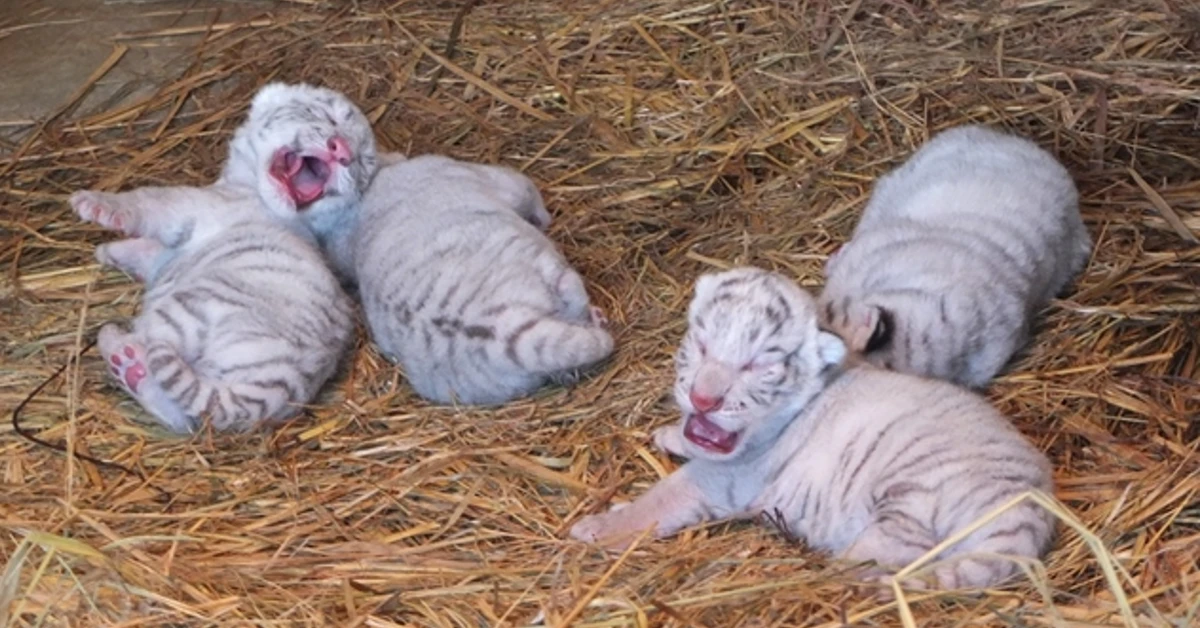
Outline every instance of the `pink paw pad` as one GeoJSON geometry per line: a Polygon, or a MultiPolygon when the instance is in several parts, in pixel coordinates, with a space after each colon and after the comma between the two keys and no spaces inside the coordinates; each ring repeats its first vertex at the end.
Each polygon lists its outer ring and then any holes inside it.
{"type": "Polygon", "coordinates": [[[609,320],[601,309],[595,306],[590,306],[589,311],[591,320],[594,325],[602,327],[607,327],[609,323],[609,320]]]}
{"type": "Polygon", "coordinates": [[[123,214],[109,207],[94,192],[80,192],[71,197],[70,202],[80,217],[87,221],[96,223],[107,228],[122,232],[126,231],[125,218],[123,214]]]}
{"type": "Polygon", "coordinates": [[[132,346],[125,346],[121,352],[125,355],[125,359],[118,353],[113,354],[108,358],[112,365],[109,370],[118,379],[135,395],[138,391],[138,386],[148,373],[145,366],[137,356],[137,352],[132,346]]]}

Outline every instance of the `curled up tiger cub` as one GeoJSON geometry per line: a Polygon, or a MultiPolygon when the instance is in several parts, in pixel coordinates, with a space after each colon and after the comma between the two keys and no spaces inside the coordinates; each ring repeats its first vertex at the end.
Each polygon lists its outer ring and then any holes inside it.
{"type": "Polygon", "coordinates": [[[80,190],[69,201],[80,218],[122,233],[127,238],[99,246],[95,255],[101,263],[121,269],[146,283],[142,309],[129,330],[111,322],[100,329],[97,345],[116,381],[164,426],[175,432],[192,432],[206,415],[215,430],[245,431],[264,421],[289,418],[311,399],[334,372],[354,333],[353,307],[300,218],[307,213],[322,215],[343,203],[357,203],[374,169],[374,145],[369,126],[356,107],[330,112],[342,97],[329,90],[272,84],[258,91],[247,120],[235,133],[222,174],[211,186],[143,187],[120,193],[80,190]],[[294,115],[296,109],[317,115],[294,115]]]}
{"type": "Polygon", "coordinates": [[[819,296],[821,323],[844,339],[850,348],[878,366],[947,380],[975,388],[984,387],[1028,340],[1033,318],[1080,273],[1093,246],[1079,214],[1077,189],[1065,167],[1031,141],[978,126],[964,126],[942,132],[917,151],[904,165],[879,180],[851,239],[826,263],[827,284],[819,296]]]}
{"type": "Polygon", "coordinates": [[[533,181],[513,169],[430,155],[409,158],[387,155],[360,206],[346,207],[342,218],[313,227],[339,271],[355,283],[373,340],[387,358],[399,363],[416,394],[439,403],[493,405],[531,394],[547,383],[567,383],[611,354],[614,345],[603,313],[591,304],[582,279],[544,233],[551,218],[533,181]]]}
{"type": "MultiPolygon", "coordinates": [[[[688,328],[677,354],[676,400],[684,415],[684,427],[668,426],[657,442],[690,460],[634,501],[579,520],[570,531],[571,537],[621,548],[647,529],[660,538],[697,523],[720,518],[750,518],[765,514],[811,547],[832,552],[849,562],[874,564],[863,577],[883,580],[991,511],[1031,489],[1052,491],[1051,469],[1045,457],[980,396],[947,382],[882,369],[848,356],[843,340],[818,328],[816,305],[808,293],[783,276],[752,267],[700,277],[688,313],[688,328]]],[[[1054,532],[1053,516],[1027,499],[943,551],[933,575],[941,588],[987,587],[1013,575],[1016,565],[994,554],[1039,557],[1049,548],[1054,532]]]]}

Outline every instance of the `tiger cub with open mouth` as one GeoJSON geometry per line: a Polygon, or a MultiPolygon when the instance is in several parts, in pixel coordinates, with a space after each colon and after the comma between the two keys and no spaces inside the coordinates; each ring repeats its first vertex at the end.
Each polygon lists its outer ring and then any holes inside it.
{"type": "MultiPolygon", "coordinates": [[[[659,443],[691,460],[634,501],[579,520],[569,532],[573,538],[621,547],[646,530],[661,538],[704,520],[772,515],[779,525],[814,548],[833,552],[847,561],[876,563],[866,576],[882,580],[995,509],[1032,489],[1053,490],[1048,460],[982,397],[950,383],[882,369],[849,357],[842,339],[818,328],[815,302],[807,292],[783,276],[752,267],[700,277],[688,313],[688,328],[677,354],[676,400],[684,415],[684,426],[669,425],[659,443]]],[[[1047,549],[1055,532],[1052,515],[1026,499],[940,553],[934,575],[940,588],[985,587],[1009,578],[1017,567],[994,554],[1039,558],[1047,549]]]]}
{"type": "Polygon", "coordinates": [[[273,84],[258,91],[246,122],[236,130],[222,174],[211,186],[142,187],[119,194],[89,190],[73,193],[69,202],[80,217],[124,234],[128,238],[98,246],[96,256],[103,264],[116,267],[146,283],[142,309],[129,331],[111,322],[99,331],[98,346],[117,383],[172,432],[192,432],[205,415],[215,430],[247,430],[264,421],[289,418],[314,397],[335,370],[353,335],[353,306],[325,262],[304,221],[340,215],[339,206],[358,202],[375,169],[374,139],[366,118],[338,92],[314,87],[273,84]]]}

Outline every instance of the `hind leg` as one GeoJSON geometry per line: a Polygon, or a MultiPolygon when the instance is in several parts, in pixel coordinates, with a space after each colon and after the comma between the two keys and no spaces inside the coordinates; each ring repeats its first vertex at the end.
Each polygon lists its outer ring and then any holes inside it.
{"type": "Polygon", "coordinates": [[[593,305],[588,307],[589,319],[593,326],[603,328],[608,328],[610,321],[604,313],[603,310],[598,307],[593,305]]]}
{"type": "MultiPolygon", "coordinates": [[[[863,530],[853,543],[842,555],[843,560],[856,563],[875,562],[874,566],[864,567],[858,574],[863,581],[890,585],[894,571],[915,561],[927,552],[937,543],[931,531],[907,515],[896,512],[882,512],[875,515],[875,520],[863,530]]],[[[925,589],[925,584],[917,580],[908,580],[903,583],[906,589],[925,589]]],[[[892,593],[889,587],[878,594],[881,599],[889,599],[892,593]]]]}
{"type": "Polygon", "coordinates": [[[144,347],[130,334],[121,330],[117,325],[110,323],[101,328],[97,340],[97,345],[105,359],[111,373],[129,394],[136,398],[149,372],[144,361],[145,354],[144,347]]]}
{"type": "Polygon", "coordinates": [[[540,273],[558,299],[557,310],[558,316],[564,320],[596,327],[607,328],[609,321],[601,309],[590,304],[590,300],[581,276],[555,254],[544,253],[538,261],[540,273]]]}
{"type": "Polygon", "coordinates": [[[959,560],[951,560],[948,564],[940,565],[934,571],[939,588],[947,590],[962,589],[976,589],[991,586],[1008,578],[1017,568],[1015,563],[1003,559],[969,558],[964,558],[959,560]]]}
{"type": "Polygon", "coordinates": [[[1024,503],[1013,508],[988,525],[974,533],[954,549],[954,554],[978,554],[959,558],[953,555],[934,571],[939,587],[945,589],[983,588],[995,585],[1011,577],[1019,568],[1016,562],[1004,558],[984,556],[988,554],[1021,557],[1029,559],[1037,558],[1048,544],[1053,528],[1046,512],[1038,504],[1024,503]]]}
{"type": "Polygon", "coordinates": [[[564,319],[579,322],[587,322],[595,324],[598,316],[601,320],[605,320],[602,313],[597,309],[592,308],[582,279],[578,274],[568,267],[560,267],[560,273],[553,285],[556,294],[560,302],[560,313],[564,319]]]}
{"type": "Polygon", "coordinates": [[[187,433],[193,431],[193,423],[176,403],[167,398],[161,387],[151,374],[146,364],[145,346],[131,334],[110,323],[101,328],[97,340],[97,346],[104,357],[111,373],[125,391],[137,400],[139,404],[158,419],[163,425],[176,432],[187,433]]]}
{"type": "Polygon", "coordinates": [[[572,336],[564,340],[570,348],[569,353],[573,353],[576,363],[570,367],[576,369],[587,369],[610,356],[614,348],[614,341],[610,333],[601,326],[597,325],[587,326],[567,324],[571,327],[572,336]]]}
{"type": "Polygon", "coordinates": [[[137,279],[144,282],[150,277],[155,269],[158,258],[165,251],[165,247],[158,241],[147,238],[130,238],[109,243],[98,246],[96,250],[96,259],[106,266],[117,268],[137,279]]]}
{"type": "Polygon", "coordinates": [[[551,351],[562,351],[565,356],[553,359],[557,362],[568,362],[555,369],[540,372],[546,382],[560,386],[570,386],[578,382],[584,377],[588,370],[609,356],[613,350],[613,340],[610,334],[600,326],[586,326],[550,319],[553,323],[562,325],[569,330],[570,336],[564,340],[565,347],[561,346],[551,351]]]}

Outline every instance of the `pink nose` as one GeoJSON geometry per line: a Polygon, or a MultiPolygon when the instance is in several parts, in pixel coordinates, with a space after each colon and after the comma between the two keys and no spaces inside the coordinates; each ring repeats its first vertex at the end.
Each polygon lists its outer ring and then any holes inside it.
{"type": "Polygon", "coordinates": [[[352,152],[346,140],[339,136],[334,136],[328,140],[328,148],[331,154],[331,157],[343,165],[349,165],[352,158],[352,152]]]}
{"type": "Polygon", "coordinates": [[[689,394],[689,399],[694,408],[699,412],[704,413],[715,411],[720,408],[723,403],[723,397],[707,397],[697,393],[694,389],[689,394]]]}

